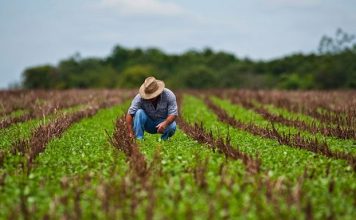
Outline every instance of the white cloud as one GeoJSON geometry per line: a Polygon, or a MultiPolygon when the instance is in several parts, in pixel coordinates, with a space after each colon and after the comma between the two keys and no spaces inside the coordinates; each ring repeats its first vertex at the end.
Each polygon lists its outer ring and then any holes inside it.
{"type": "Polygon", "coordinates": [[[269,3],[274,5],[283,6],[296,6],[307,7],[319,5],[322,3],[322,0],[263,0],[264,2],[268,4],[269,3]]]}
{"type": "Polygon", "coordinates": [[[102,0],[102,5],[105,7],[109,7],[116,10],[124,15],[157,15],[172,16],[184,14],[184,9],[178,5],[171,2],[164,2],[157,0],[102,0]]]}

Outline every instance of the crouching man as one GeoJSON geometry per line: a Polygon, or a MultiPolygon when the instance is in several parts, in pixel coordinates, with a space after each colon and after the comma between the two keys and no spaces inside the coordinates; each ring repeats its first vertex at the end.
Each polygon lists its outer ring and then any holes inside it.
{"type": "Polygon", "coordinates": [[[156,79],[153,77],[148,77],[141,86],[138,93],[133,100],[126,116],[126,120],[129,133],[131,137],[136,137],[136,139],[143,139],[145,131],[152,134],[161,133],[161,140],[166,140],[175,134],[176,124],[175,120],[178,114],[178,109],[175,95],[172,91],[166,88],[164,82],[156,79]]]}

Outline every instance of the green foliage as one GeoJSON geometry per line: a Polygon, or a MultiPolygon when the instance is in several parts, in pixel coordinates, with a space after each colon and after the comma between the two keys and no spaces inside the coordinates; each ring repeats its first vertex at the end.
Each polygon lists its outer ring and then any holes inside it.
{"type": "Polygon", "coordinates": [[[44,65],[46,66],[31,67],[25,70],[23,74],[24,79],[23,84],[24,88],[29,88],[27,89],[36,88],[40,88],[47,89],[52,88],[57,77],[56,74],[56,69],[53,67],[49,65],[44,65]]]}
{"type": "Polygon", "coordinates": [[[247,58],[240,59],[231,54],[206,48],[200,51],[190,50],[180,55],[169,55],[156,48],[149,48],[144,50],[139,48],[130,49],[117,45],[109,56],[105,58],[87,58],[83,59],[77,54],[60,62],[57,67],[47,66],[39,66],[26,69],[23,73],[23,87],[31,89],[40,88],[48,89],[53,88],[59,89],[76,88],[102,88],[106,87],[137,88],[146,76],[153,75],[158,78],[166,81],[167,86],[175,88],[215,88],[219,87],[234,88],[258,88],[309,89],[339,89],[356,88],[356,46],[355,37],[339,29],[334,37],[325,36],[321,39],[318,54],[295,54],[268,61],[254,61],[247,58]]]}
{"type": "MultiPolygon", "coordinates": [[[[313,219],[330,219],[334,217],[342,219],[352,219],[356,212],[354,194],[356,187],[355,172],[348,170],[345,161],[327,158],[304,150],[282,145],[275,141],[234,128],[218,120],[216,115],[209,110],[202,100],[191,96],[184,96],[181,108],[181,117],[191,123],[200,122],[216,137],[230,136],[232,146],[252,156],[258,155],[261,162],[261,172],[255,174],[247,172],[243,161],[224,157],[222,153],[192,139],[178,128],[175,135],[165,143],[157,141],[158,135],[145,134],[145,140],[137,143],[146,160],[150,175],[143,178],[136,176],[131,167],[133,161],[109,144],[108,138],[113,132],[116,118],[121,116],[126,112],[129,102],[119,106],[101,110],[91,118],[86,118],[74,124],[59,137],[50,141],[43,152],[37,157],[31,170],[25,170],[21,164],[21,155],[8,155],[14,161],[5,160],[5,167],[0,167],[1,188],[0,193],[0,219],[66,219],[147,219],[150,212],[152,219],[302,219],[308,218],[307,203],[311,204],[310,214],[313,219]]],[[[266,126],[269,122],[255,112],[214,97],[213,101],[239,120],[261,126],[266,126]]],[[[35,124],[31,122],[12,127],[15,131],[3,130],[0,137],[9,144],[24,130],[27,136],[35,124]]],[[[289,131],[288,127],[276,125],[277,130],[289,131]]],[[[348,146],[340,144],[340,148],[334,150],[342,150],[348,146]]],[[[8,148],[4,144],[0,150],[8,148]]]]}
{"type": "MultiPolygon", "coordinates": [[[[329,147],[333,150],[337,151],[341,151],[349,153],[356,153],[356,149],[353,147],[354,141],[348,139],[344,140],[333,137],[328,136],[324,136],[320,133],[314,134],[304,131],[300,131],[300,130],[293,127],[284,125],[279,123],[274,123],[275,128],[281,133],[296,134],[300,133],[304,137],[312,139],[316,138],[319,140],[325,140],[329,147]]],[[[247,110],[241,106],[232,104],[229,101],[217,99],[219,98],[214,98],[213,101],[228,112],[230,112],[232,116],[238,116],[239,121],[250,123],[253,118],[253,123],[261,127],[271,126],[270,122],[257,113],[251,110],[247,110]]],[[[282,115],[290,117],[296,117],[294,113],[287,111],[283,109],[285,111],[277,111],[282,115]]],[[[311,123],[314,121],[310,120],[304,118],[304,122],[311,123]]],[[[298,116],[299,119],[302,116],[298,116]]],[[[304,114],[303,116],[307,118],[304,114]]],[[[269,107],[270,109],[273,107],[269,107]]]]}
{"type": "Polygon", "coordinates": [[[307,74],[309,75],[301,76],[300,74],[294,73],[293,73],[286,75],[282,75],[280,79],[279,86],[280,89],[288,89],[286,90],[295,89],[312,89],[314,84],[313,75],[311,74],[307,74]]]}
{"type": "MultiPolygon", "coordinates": [[[[356,190],[356,186],[355,182],[356,176],[345,161],[339,160],[335,160],[325,157],[316,155],[310,152],[303,150],[281,145],[276,141],[252,134],[229,126],[219,121],[214,113],[209,110],[202,100],[187,95],[183,103],[183,110],[182,114],[192,123],[196,122],[198,123],[202,122],[207,129],[211,129],[214,135],[219,136],[223,136],[230,135],[232,145],[237,147],[242,151],[252,155],[258,155],[261,160],[263,170],[269,169],[268,174],[273,178],[281,178],[286,181],[298,182],[298,176],[302,176],[306,168],[308,172],[313,172],[313,177],[304,179],[303,188],[303,200],[310,199],[313,209],[315,219],[324,219],[331,215],[346,219],[355,214],[354,203],[354,197],[347,192],[356,190]],[[336,181],[331,193],[328,183],[336,181]]],[[[232,116],[240,120],[262,126],[269,124],[259,115],[240,106],[235,106],[223,101],[215,100],[232,116]]],[[[281,126],[277,128],[288,132],[288,128],[281,126]]],[[[343,149],[341,143],[339,150],[343,149]]],[[[298,215],[303,215],[299,210],[298,215]]],[[[258,210],[263,212],[264,210],[258,210]]]]}
{"type": "MultiPolygon", "coordinates": [[[[73,196],[73,192],[71,192],[63,186],[63,180],[73,177],[81,178],[92,176],[96,177],[91,183],[89,188],[86,188],[83,197],[93,198],[98,183],[96,182],[102,177],[109,177],[111,172],[115,171],[116,177],[121,177],[126,170],[126,163],[123,157],[109,144],[106,132],[112,133],[114,125],[114,121],[116,117],[122,115],[128,106],[128,101],[126,104],[107,109],[102,109],[93,117],[84,119],[70,127],[61,138],[51,140],[48,144],[45,151],[36,158],[36,164],[33,168],[28,176],[21,168],[20,161],[14,161],[13,157],[19,160],[20,155],[15,155],[9,156],[11,160],[6,160],[4,167],[0,167],[0,177],[4,172],[6,175],[6,180],[1,187],[6,190],[0,190],[0,219],[6,219],[10,216],[15,216],[21,213],[12,213],[20,202],[20,195],[23,194],[27,197],[26,205],[31,206],[36,206],[36,211],[32,217],[35,219],[42,218],[49,210],[51,204],[58,196],[69,197],[73,196]]],[[[85,214],[89,213],[96,216],[99,214],[100,208],[98,205],[89,203],[84,198],[82,206],[90,206],[85,214]]],[[[33,124],[28,122],[20,126],[21,130],[13,128],[20,131],[25,130],[27,137],[33,128],[33,124]]],[[[63,206],[55,210],[55,216],[63,216],[63,206]]],[[[0,136],[4,140],[13,138],[7,142],[15,141],[18,137],[5,135],[4,137],[0,136]]],[[[75,190],[82,190],[82,183],[75,190]]],[[[9,133],[9,135],[13,133],[11,129],[9,133]]],[[[0,144],[0,149],[4,148],[0,144]]]]}
{"type": "Polygon", "coordinates": [[[214,87],[215,82],[216,84],[217,77],[213,72],[213,71],[205,66],[201,65],[199,66],[194,66],[189,69],[186,70],[178,80],[180,80],[180,85],[187,88],[195,88],[193,89],[200,88],[209,88],[214,87]]]}
{"type": "Polygon", "coordinates": [[[128,88],[134,88],[141,84],[142,84],[143,80],[149,76],[154,75],[154,69],[152,66],[146,65],[134,65],[136,66],[131,66],[124,70],[119,79],[118,85],[119,87],[128,88]]]}
{"type": "Polygon", "coordinates": [[[346,50],[356,51],[356,39],[355,35],[349,34],[345,32],[340,28],[338,28],[335,34],[334,38],[327,36],[323,36],[320,41],[319,46],[319,52],[322,54],[335,54],[340,53],[346,50]]]}

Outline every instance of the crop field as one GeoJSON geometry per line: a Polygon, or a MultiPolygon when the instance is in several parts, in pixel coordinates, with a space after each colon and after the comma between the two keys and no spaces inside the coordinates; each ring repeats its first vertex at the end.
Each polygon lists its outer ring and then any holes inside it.
{"type": "Polygon", "coordinates": [[[142,142],[130,138],[127,131],[124,116],[136,91],[124,90],[14,91],[0,91],[0,219],[351,219],[356,219],[356,91],[310,91],[306,92],[227,90],[186,91],[176,91],[179,108],[178,127],[174,136],[167,141],[159,141],[159,135],[146,134],[142,142]]]}

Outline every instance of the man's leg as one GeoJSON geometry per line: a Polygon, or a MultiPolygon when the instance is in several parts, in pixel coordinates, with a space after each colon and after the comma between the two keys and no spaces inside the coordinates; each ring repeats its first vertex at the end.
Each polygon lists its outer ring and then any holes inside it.
{"type": "Polygon", "coordinates": [[[173,136],[176,130],[176,123],[175,121],[171,123],[165,130],[161,137],[162,140],[166,140],[170,137],[173,136]]]}
{"type": "Polygon", "coordinates": [[[147,114],[142,109],[138,109],[140,110],[137,110],[134,117],[133,126],[134,131],[136,139],[143,139],[145,127],[145,124],[148,118],[147,114]]]}
{"type": "Polygon", "coordinates": [[[144,135],[144,131],[146,131],[149,133],[153,134],[157,133],[156,125],[154,121],[146,114],[144,110],[140,109],[135,113],[133,124],[133,128],[135,133],[135,137],[138,139],[143,139],[144,135]]]}

